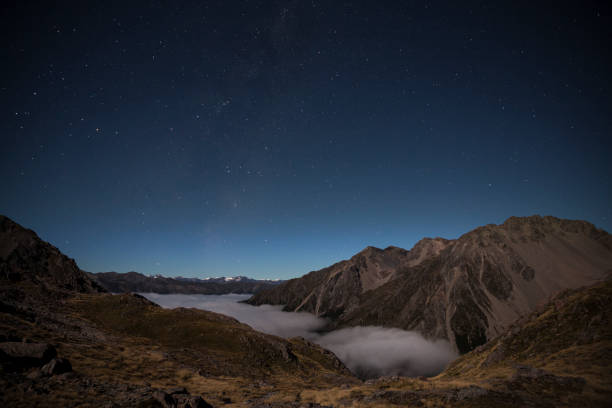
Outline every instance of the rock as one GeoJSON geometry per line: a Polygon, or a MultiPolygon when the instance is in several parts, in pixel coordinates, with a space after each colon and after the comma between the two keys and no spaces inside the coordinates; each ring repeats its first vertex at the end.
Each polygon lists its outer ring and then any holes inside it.
{"type": "Polygon", "coordinates": [[[48,362],[57,355],[55,348],[48,344],[38,343],[8,342],[0,343],[0,360],[8,364],[7,365],[14,369],[19,369],[40,366],[48,362]]]}
{"type": "Polygon", "coordinates": [[[485,389],[477,386],[467,386],[469,387],[461,388],[458,392],[456,398],[459,401],[476,398],[486,395],[489,391],[485,389]]]}
{"type": "Polygon", "coordinates": [[[250,405],[249,408],[332,408],[332,407],[310,402],[311,403],[289,402],[291,403],[283,402],[277,402],[267,403],[257,402],[250,405]]]}
{"type": "Polygon", "coordinates": [[[177,405],[175,399],[170,395],[163,391],[159,390],[158,391],[154,391],[152,395],[154,399],[158,401],[164,408],[176,408],[177,405]]]}
{"type": "Polygon", "coordinates": [[[185,387],[175,387],[167,390],[166,389],[167,394],[171,395],[180,394],[189,394],[185,387]]]}
{"type": "Polygon", "coordinates": [[[199,396],[194,396],[187,394],[179,394],[175,396],[177,404],[176,407],[179,408],[214,408],[199,396]]]}
{"type": "Polygon", "coordinates": [[[4,273],[0,274],[1,283],[31,282],[39,286],[43,285],[61,291],[75,291],[85,293],[92,293],[106,291],[79,269],[74,260],[61,253],[58,248],[40,239],[34,231],[26,229],[4,216],[0,214],[0,270],[4,273]]]}
{"type": "Polygon", "coordinates": [[[400,391],[394,390],[392,391],[380,391],[374,392],[364,398],[364,401],[369,402],[379,402],[380,400],[384,400],[389,403],[394,404],[402,404],[406,405],[410,403],[415,403],[418,399],[417,394],[411,391],[400,391]]]}
{"type": "Polygon", "coordinates": [[[493,351],[491,351],[482,364],[482,367],[486,367],[485,368],[500,362],[504,357],[505,355],[505,347],[504,345],[500,343],[493,351]]]}
{"type": "Polygon", "coordinates": [[[199,396],[193,396],[187,393],[186,389],[183,387],[176,387],[166,392],[159,390],[153,392],[152,396],[157,401],[165,408],[211,408],[213,407],[199,396]]]}
{"type": "Polygon", "coordinates": [[[29,379],[34,380],[40,378],[42,375],[41,369],[37,368],[36,368],[29,373],[28,373],[26,377],[29,379]]]}
{"type": "Polygon", "coordinates": [[[555,389],[566,392],[571,391],[576,392],[580,392],[586,384],[586,380],[582,377],[560,376],[555,375],[547,371],[537,368],[529,366],[516,364],[515,367],[516,371],[510,379],[509,387],[513,389],[520,389],[524,388],[525,384],[535,384],[539,387],[547,389],[555,389]]]}
{"type": "Polygon", "coordinates": [[[72,371],[72,367],[70,362],[66,359],[60,358],[54,358],[50,361],[41,368],[41,373],[48,376],[70,372],[72,371]]]}
{"type": "Polygon", "coordinates": [[[522,377],[525,378],[538,378],[547,375],[549,373],[541,369],[539,369],[531,366],[516,364],[513,366],[516,370],[512,378],[513,379],[518,379],[522,377]]]}

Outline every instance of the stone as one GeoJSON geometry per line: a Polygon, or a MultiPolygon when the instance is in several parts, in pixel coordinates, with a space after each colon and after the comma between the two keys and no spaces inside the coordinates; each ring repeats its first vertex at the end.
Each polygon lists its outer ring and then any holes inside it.
{"type": "Polygon", "coordinates": [[[164,408],[176,408],[177,405],[175,399],[170,395],[163,391],[157,390],[159,391],[154,391],[152,395],[154,399],[158,401],[164,408]]]}
{"type": "Polygon", "coordinates": [[[20,369],[41,366],[49,361],[57,355],[55,348],[48,344],[38,343],[8,342],[0,343],[0,360],[5,362],[14,369],[20,369]]]}
{"type": "Polygon", "coordinates": [[[72,367],[70,362],[66,359],[62,358],[54,358],[46,364],[41,368],[41,374],[51,376],[53,375],[66,373],[72,371],[72,367]]]}
{"type": "Polygon", "coordinates": [[[179,394],[175,396],[177,403],[177,408],[213,408],[212,406],[199,396],[194,396],[187,394],[179,394]]]}
{"type": "Polygon", "coordinates": [[[166,390],[167,394],[171,395],[178,394],[189,394],[185,387],[175,387],[166,390]]]}

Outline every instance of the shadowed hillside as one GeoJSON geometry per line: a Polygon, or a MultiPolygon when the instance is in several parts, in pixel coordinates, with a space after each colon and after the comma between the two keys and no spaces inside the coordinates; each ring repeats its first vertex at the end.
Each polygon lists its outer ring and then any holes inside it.
{"type": "Polygon", "coordinates": [[[108,402],[121,406],[166,406],[199,407],[233,403],[241,406],[282,390],[326,387],[332,384],[353,384],[358,382],[333,354],[301,339],[287,340],[257,332],[232,318],[210,312],[192,309],[164,309],[137,295],[116,295],[97,293],[100,289],[71,260],[27,230],[3,217],[0,295],[0,400],[3,407],[56,406],[85,406],[98,407],[108,402]]]}

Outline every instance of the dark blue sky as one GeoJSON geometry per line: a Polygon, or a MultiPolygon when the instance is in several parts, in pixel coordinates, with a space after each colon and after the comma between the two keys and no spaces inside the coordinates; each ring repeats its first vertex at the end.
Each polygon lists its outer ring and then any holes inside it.
{"type": "Polygon", "coordinates": [[[423,236],[456,237],[479,225],[502,222],[511,215],[547,214],[588,221],[612,231],[612,151],[611,11],[605,2],[576,2],[571,6],[540,2],[321,2],[317,1],[105,2],[26,2],[2,6],[0,102],[1,110],[0,212],[38,232],[89,271],[126,270],[189,276],[245,275],[272,278],[290,278],[350,256],[367,245],[410,247],[423,236]]]}

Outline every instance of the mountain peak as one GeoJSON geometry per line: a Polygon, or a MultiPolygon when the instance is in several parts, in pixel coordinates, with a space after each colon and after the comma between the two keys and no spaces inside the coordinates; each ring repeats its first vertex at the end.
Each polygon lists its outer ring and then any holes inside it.
{"type": "Polygon", "coordinates": [[[384,251],[380,248],[373,246],[367,246],[359,253],[376,253],[384,251]]]}
{"type": "Polygon", "coordinates": [[[16,223],[6,216],[0,215],[0,270],[7,272],[0,275],[0,279],[13,283],[26,282],[32,282],[43,285],[52,289],[66,290],[86,293],[104,291],[89,278],[86,273],[79,269],[74,260],[64,255],[54,246],[40,239],[34,231],[25,228],[16,223]]]}

